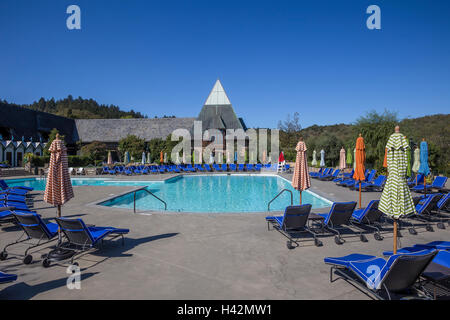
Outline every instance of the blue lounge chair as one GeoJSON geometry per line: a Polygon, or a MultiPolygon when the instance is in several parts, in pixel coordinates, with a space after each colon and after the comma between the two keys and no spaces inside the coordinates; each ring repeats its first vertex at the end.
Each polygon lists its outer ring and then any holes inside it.
{"type": "Polygon", "coordinates": [[[335,240],[336,244],[340,245],[344,243],[345,241],[338,229],[343,229],[343,226],[348,227],[352,226],[359,229],[359,237],[362,242],[368,242],[367,238],[362,234],[362,229],[355,225],[351,219],[352,215],[357,204],[356,202],[334,202],[329,212],[325,214],[319,212],[317,215],[322,217],[321,224],[322,233],[326,230],[335,235],[335,240]]]}
{"type": "Polygon", "coordinates": [[[128,175],[132,175],[133,172],[131,167],[125,167],[123,171],[123,174],[128,175]]]}
{"type": "Polygon", "coordinates": [[[237,171],[237,167],[236,164],[230,164],[230,171],[237,171]]]}
{"type": "Polygon", "coordinates": [[[249,164],[251,163],[247,164],[246,165],[246,171],[254,171],[255,170],[253,166],[253,164],[249,164]]]}
{"type": "Polygon", "coordinates": [[[255,170],[259,172],[259,170],[260,172],[262,168],[262,164],[259,163],[254,166],[255,170]]]}
{"type": "Polygon", "coordinates": [[[437,207],[440,213],[449,212],[450,210],[450,193],[448,193],[440,199],[437,204],[437,207]]]}
{"type": "Polygon", "coordinates": [[[227,172],[228,171],[228,167],[226,163],[222,164],[221,168],[223,172],[227,172]]]}
{"type": "Polygon", "coordinates": [[[309,173],[311,177],[315,176],[320,175],[323,173],[324,169],[325,168],[321,167],[318,172],[309,172],[309,173]]]}
{"type": "Polygon", "coordinates": [[[330,172],[329,174],[317,177],[319,178],[319,180],[325,181],[329,181],[334,179],[337,178],[341,170],[339,169],[334,169],[336,170],[332,173],[330,172]]]}
{"type": "Polygon", "coordinates": [[[21,210],[27,210],[29,211],[30,209],[27,204],[22,203],[22,202],[11,201],[7,200],[9,201],[0,201],[0,207],[14,207],[21,210]]]}
{"type": "Polygon", "coordinates": [[[101,174],[103,175],[104,174],[109,174],[109,167],[105,166],[102,168],[102,170],[101,174]]]}
{"type": "Polygon", "coordinates": [[[312,178],[318,178],[319,176],[323,176],[329,174],[332,169],[333,168],[325,168],[321,173],[319,169],[319,172],[315,173],[311,173],[310,176],[312,178]]]}
{"type": "Polygon", "coordinates": [[[408,182],[408,186],[411,188],[417,185],[418,185],[422,184],[423,186],[424,179],[424,175],[422,174],[417,174],[416,178],[414,179],[410,182],[408,182]]]}
{"type": "Polygon", "coordinates": [[[366,179],[364,181],[360,182],[360,181],[356,181],[353,183],[347,183],[347,185],[346,186],[354,190],[359,190],[359,185],[361,182],[361,187],[363,182],[364,183],[372,184],[375,178],[376,174],[376,170],[374,169],[370,171],[368,175],[366,175],[366,179]]]}
{"type": "MultiPolygon", "coordinates": [[[[75,253],[71,256],[70,264],[74,264],[75,257],[81,254],[86,253],[97,245],[107,239],[112,240],[121,237],[123,246],[124,242],[124,235],[129,233],[129,229],[116,228],[112,227],[106,227],[86,226],[82,219],[56,218],[57,223],[68,241],[59,245],[59,249],[72,251],[75,253]]],[[[48,257],[43,260],[43,266],[48,267],[51,265],[52,259],[48,257]]]]}
{"type": "MultiPolygon", "coordinates": [[[[360,254],[352,254],[341,257],[327,257],[323,260],[326,264],[331,265],[330,272],[330,282],[334,282],[339,279],[343,279],[356,287],[363,292],[370,294],[379,299],[387,298],[390,300],[396,296],[402,297],[405,293],[410,296],[411,289],[416,289],[416,285],[421,275],[437,254],[438,250],[430,249],[408,254],[399,254],[393,255],[386,259],[370,255],[360,254]],[[333,279],[334,274],[338,275],[338,278],[333,279]]],[[[422,291],[415,290],[418,295],[422,295],[422,291]]],[[[432,296],[426,296],[428,299],[432,296]]]]}
{"type": "Polygon", "coordinates": [[[212,170],[212,169],[209,164],[204,164],[204,169],[205,167],[206,171],[211,172],[212,170]]]}
{"type": "Polygon", "coordinates": [[[354,210],[351,218],[353,222],[358,224],[375,230],[374,238],[379,241],[383,240],[383,236],[381,235],[382,225],[386,222],[381,220],[384,215],[381,211],[378,210],[379,200],[372,200],[365,208],[354,210]]]}
{"type": "Polygon", "coordinates": [[[322,242],[317,238],[316,234],[307,226],[308,218],[309,214],[311,210],[311,204],[305,204],[298,206],[290,206],[286,207],[285,211],[283,216],[267,216],[266,220],[268,223],[268,230],[270,230],[270,225],[273,225],[275,230],[279,231],[283,235],[288,239],[287,244],[287,249],[292,249],[299,246],[299,241],[294,240],[294,237],[297,238],[299,233],[308,233],[314,236],[314,242],[316,246],[322,246],[322,242]],[[297,246],[292,246],[294,242],[297,246]]]}
{"type": "Polygon", "coordinates": [[[1,272],[0,273],[0,284],[2,284],[12,282],[17,280],[17,275],[13,274],[8,274],[1,272]]]}
{"type": "MultiPolygon", "coordinates": [[[[420,202],[415,205],[416,212],[405,216],[404,215],[403,219],[413,219],[418,220],[425,223],[426,230],[432,232],[433,228],[430,222],[436,216],[433,212],[436,208],[438,201],[444,196],[441,194],[430,194],[425,197],[421,198],[420,202]]],[[[411,223],[410,225],[409,232],[414,235],[417,235],[417,231],[415,225],[411,223]]],[[[438,227],[442,228],[443,224],[438,223],[438,227]]]]}
{"type": "Polygon", "coordinates": [[[11,201],[25,203],[27,202],[27,198],[25,196],[17,195],[6,194],[2,194],[1,196],[0,194],[0,201],[11,201]]]}
{"type": "Polygon", "coordinates": [[[354,174],[354,170],[353,170],[349,173],[343,173],[342,172],[341,177],[331,180],[336,183],[339,182],[352,178],[353,174],[354,174]]]}
{"type": "MultiPolygon", "coordinates": [[[[414,254],[426,250],[435,249],[439,250],[435,257],[425,270],[423,271],[422,276],[426,281],[428,283],[434,284],[436,286],[440,289],[445,291],[444,296],[448,298],[450,294],[450,250],[450,242],[446,241],[440,241],[448,244],[444,246],[436,245],[438,246],[428,245],[415,245],[411,247],[405,247],[397,250],[397,254],[414,254]]],[[[390,251],[385,251],[382,255],[388,256],[392,256],[394,252],[390,251]]],[[[433,289],[433,294],[438,290],[433,289]]]]}
{"type": "MultiPolygon", "coordinates": [[[[361,190],[364,191],[382,191],[387,178],[385,175],[380,175],[375,179],[371,182],[362,182],[361,185],[361,190]]],[[[359,191],[359,183],[356,183],[356,184],[350,187],[350,189],[359,191]]]]}
{"type": "MultiPolygon", "coordinates": [[[[357,183],[359,189],[359,181],[354,180],[353,177],[348,179],[347,179],[337,183],[338,186],[351,187],[356,185],[357,183]]],[[[365,180],[363,181],[371,181],[368,179],[372,178],[373,179],[375,175],[376,171],[374,170],[372,170],[369,174],[369,170],[367,169],[366,168],[365,175],[365,180]],[[370,174],[373,173],[373,175],[370,174]]]]}
{"type": "Polygon", "coordinates": [[[15,222],[14,218],[12,214],[12,213],[15,208],[16,207],[4,207],[0,206],[0,224],[5,223],[15,222]]]}
{"type": "Polygon", "coordinates": [[[23,264],[30,264],[34,258],[29,252],[30,250],[49,243],[57,239],[58,227],[56,223],[46,223],[41,219],[40,215],[35,212],[15,210],[12,213],[17,223],[23,230],[23,234],[14,242],[10,243],[4,247],[3,251],[0,254],[0,260],[5,260],[10,253],[7,252],[7,248],[19,244],[29,244],[23,255],[21,254],[14,254],[14,255],[23,257],[23,264]]]}
{"type": "Polygon", "coordinates": [[[5,180],[1,179],[0,180],[0,186],[3,190],[8,189],[19,189],[29,191],[33,191],[34,189],[32,187],[20,186],[9,187],[5,180]]]}
{"type": "Polygon", "coordinates": [[[431,185],[426,185],[426,187],[422,184],[418,184],[417,186],[413,186],[411,189],[411,191],[418,192],[430,192],[432,188],[433,189],[437,189],[439,191],[443,190],[445,187],[447,181],[447,177],[443,176],[436,176],[434,180],[431,185]]]}
{"type": "Polygon", "coordinates": [[[244,164],[238,164],[238,171],[240,172],[244,172],[245,171],[245,167],[244,164]]]}
{"type": "Polygon", "coordinates": [[[221,165],[220,167],[219,165],[214,163],[212,166],[213,166],[214,171],[222,171],[221,165]]]}

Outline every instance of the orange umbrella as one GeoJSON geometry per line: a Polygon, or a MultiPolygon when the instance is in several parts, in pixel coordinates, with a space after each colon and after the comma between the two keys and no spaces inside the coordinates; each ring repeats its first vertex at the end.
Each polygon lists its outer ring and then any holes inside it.
{"type": "Polygon", "coordinates": [[[161,150],[160,155],[160,164],[163,164],[164,162],[163,152],[161,150]]]}
{"type": "Polygon", "coordinates": [[[301,138],[296,147],[297,154],[296,159],[294,170],[294,174],[292,180],[292,186],[296,189],[300,191],[300,204],[302,204],[302,191],[303,191],[311,187],[311,182],[310,177],[308,172],[307,157],[306,153],[307,149],[306,145],[302,138],[301,138]]]}
{"type": "Polygon", "coordinates": [[[58,133],[55,139],[50,146],[49,151],[51,153],[46,186],[44,196],[44,201],[50,204],[57,206],[58,210],[58,217],[61,217],[61,206],[72,198],[74,197],[70,176],[68,170],[68,165],[67,150],[60,138],[58,133]]]}
{"type": "Polygon", "coordinates": [[[359,208],[361,208],[361,182],[365,180],[365,149],[364,140],[360,132],[359,136],[356,141],[356,149],[355,158],[356,166],[355,171],[353,177],[354,180],[359,181],[359,208]]]}
{"type": "Polygon", "coordinates": [[[388,151],[386,147],[385,149],[385,153],[383,163],[383,167],[387,168],[387,151],[388,151]]]}

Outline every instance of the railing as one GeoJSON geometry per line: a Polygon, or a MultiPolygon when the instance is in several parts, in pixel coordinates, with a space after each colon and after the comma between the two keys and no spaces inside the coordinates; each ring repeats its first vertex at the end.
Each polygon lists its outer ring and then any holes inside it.
{"type": "Polygon", "coordinates": [[[136,213],[136,193],[139,191],[145,191],[164,204],[165,208],[164,210],[167,210],[167,203],[163,200],[158,197],[146,188],[149,186],[145,186],[141,188],[136,190],[133,192],[134,196],[134,213],[136,213]]]}
{"type": "Polygon", "coordinates": [[[286,191],[290,193],[291,203],[291,207],[293,204],[293,194],[291,190],[288,189],[284,189],[280,191],[268,204],[268,211],[270,211],[270,204],[276,199],[284,192],[286,191]]]}

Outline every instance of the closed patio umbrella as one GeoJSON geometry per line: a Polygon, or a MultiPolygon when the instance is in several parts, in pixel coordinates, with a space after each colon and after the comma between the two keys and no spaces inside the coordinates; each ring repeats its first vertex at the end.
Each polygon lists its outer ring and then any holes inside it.
{"type": "Polygon", "coordinates": [[[49,149],[50,154],[50,162],[48,171],[47,180],[44,196],[44,201],[57,207],[57,213],[58,217],[61,217],[61,206],[74,197],[70,176],[68,170],[68,165],[67,150],[62,140],[60,140],[59,134],[57,134],[49,149]]]}
{"type": "Polygon", "coordinates": [[[347,167],[351,167],[353,162],[351,148],[348,148],[346,154],[346,161],[347,167]]]}
{"type": "Polygon", "coordinates": [[[346,152],[343,146],[340,151],[340,155],[339,168],[342,170],[346,168],[346,152]]]}
{"type": "Polygon", "coordinates": [[[210,153],[210,164],[213,164],[214,162],[214,157],[212,153],[210,153]]]}
{"type": "Polygon", "coordinates": [[[394,133],[389,137],[386,147],[388,150],[387,159],[389,175],[381,196],[378,209],[385,214],[394,219],[394,254],[396,254],[397,248],[397,220],[403,216],[415,212],[415,209],[412,197],[409,189],[406,183],[407,158],[406,151],[409,146],[405,138],[399,131],[399,127],[397,126],[394,133]]]}
{"type": "Polygon", "coordinates": [[[160,151],[160,164],[163,164],[164,163],[163,152],[164,151],[160,151]]]}
{"type": "Polygon", "coordinates": [[[108,165],[112,165],[113,164],[111,151],[108,151],[107,163],[108,165]]]}
{"type": "Polygon", "coordinates": [[[125,165],[129,164],[130,160],[130,155],[128,151],[126,151],[125,154],[124,161],[125,165]]]}
{"type": "Polygon", "coordinates": [[[361,208],[361,187],[362,183],[365,179],[365,149],[364,140],[360,132],[359,136],[356,141],[355,166],[355,171],[353,175],[353,179],[356,181],[359,181],[359,208],[361,208]]]}
{"type": "Polygon", "coordinates": [[[150,152],[147,152],[147,163],[150,164],[151,164],[151,156],[150,152]]]}
{"type": "Polygon", "coordinates": [[[296,159],[292,181],[292,186],[297,190],[299,190],[300,196],[300,206],[302,203],[302,191],[303,191],[311,187],[311,182],[310,177],[308,171],[307,158],[306,154],[307,148],[305,143],[301,137],[296,147],[297,154],[296,159]]]}
{"type": "Polygon", "coordinates": [[[426,195],[426,181],[425,177],[429,175],[430,173],[430,169],[428,163],[428,147],[427,143],[423,137],[421,144],[420,145],[420,166],[418,172],[419,173],[423,175],[424,175],[424,191],[426,195]]]}
{"type": "Polygon", "coordinates": [[[324,156],[325,158],[325,151],[322,149],[320,152],[321,158],[320,163],[320,167],[324,167],[325,165],[324,156]]]}
{"type": "Polygon", "coordinates": [[[417,184],[417,174],[420,167],[420,148],[417,146],[416,145],[413,155],[413,163],[412,170],[415,174],[416,176],[416,186],[417,184]]]}
{"type": "Polygon", "coordinates": [[[238,157],[238,154],[236,150],[234,153],[234,160],[237,164],[238,157]]]}
{"type": "MultiPolygon", "coordinates": [[[[411,177],[412,174],[411,169],[412,169],[411,166],[411,149],[409,148],[408,147],[406,151],[407,157],[407,172],[406,176],[409,177],[411,177]]],[[[405,135],[405,139],[407,139],[406,137],[405,135]]],[[[409,143],[408,144],[409,146],[409,143]]]]}
{"type": "Polygon", "coordinates": [[[313,150],[312,159],[311,166],[315,167],[317,164],[316,154],[316,150],[313,150]]]}
{"type": "Polygon", "coordinates": [[[262,163],[265,164],[266,164],[266,152],[264,149],[262,156],[262,163]]]}
{"type": "Polygon", "coordinates": [[[142,154],[141,164],[144,164],[142,165],[146,164],[146,155],[144,151],[142,154]]]}
{"type": "Polygon", "coordinates": [[[168,153],[164,153],[164,163],[168,163],[167,154],[168,153]]]}

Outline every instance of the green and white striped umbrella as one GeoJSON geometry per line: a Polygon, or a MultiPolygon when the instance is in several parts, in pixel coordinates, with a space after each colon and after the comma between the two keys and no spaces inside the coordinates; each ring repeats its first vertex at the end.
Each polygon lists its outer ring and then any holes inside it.
{"type": "Polygon", "coordinates": [[[406,183],[407,163],[407,150],[409,146],[405,137],[399,133],[393,133],[390,137],[386,146],[388,150],[387,154],[388,174],[387,181],[382,193],[379,205],[379,210],[393,218],[397,219],[404,215],[415,212],[415,209],[410,191],[406,183]]]}

